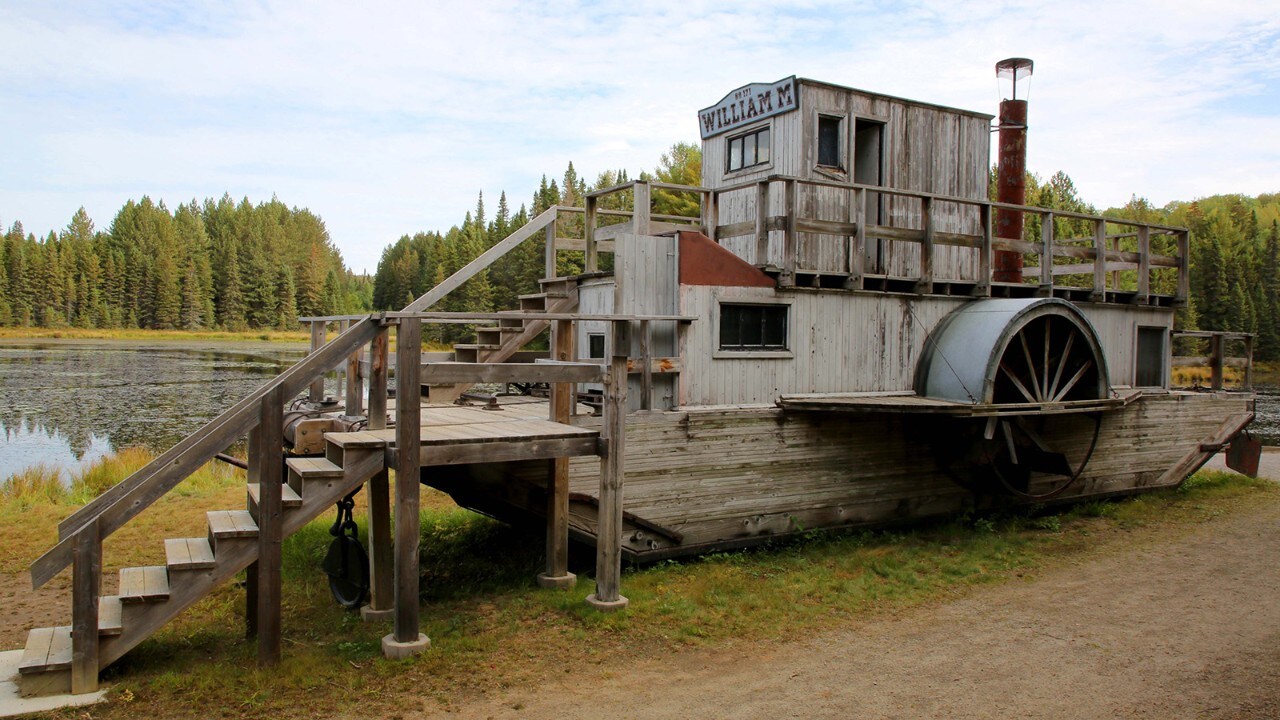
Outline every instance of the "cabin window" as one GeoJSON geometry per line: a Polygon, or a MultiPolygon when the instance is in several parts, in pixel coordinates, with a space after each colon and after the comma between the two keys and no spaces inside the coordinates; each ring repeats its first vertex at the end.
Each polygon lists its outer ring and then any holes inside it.
{"type": "Polygon", "coordinates": [[[1165,359],[1167,354],[1166,343],[1167,333],[1164,327],[1139,327],[1137,331],[1136,363],[1134,385],[1138,387],[1165,387],[1165,359]]]}
{"type": "Polygon", "coordinates": [[[817,132],[818,144],[818,166],[843,170],[841,146],[841,134],[842,118],[833,116],[819,115],[817,132]]]}
{"type": "Polygon", "coordinates": [[[590,333],[588,336],[588,358],[593,359],[603,359],[605,356],[605,335],[602,333],[590,333]]]}
{"type": "Polygon", "coordinates": [[[731,172],[768,163],[770,159],[770,127],[765,127],[742,135],[728,138],[728,164],[727,171],[731,172]]]}
{"type": "Polygon", "coordinates": [[[765,305],[735,304],[722,303],[720,307],[719,330],[719,346],[721,350],[736,351],[787,350],[788,328],[788,305],[765,305]]]}

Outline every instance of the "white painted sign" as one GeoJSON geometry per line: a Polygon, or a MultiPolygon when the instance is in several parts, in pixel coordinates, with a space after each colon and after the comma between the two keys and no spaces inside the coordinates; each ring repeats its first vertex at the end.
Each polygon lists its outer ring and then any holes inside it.
{"type": "Polygon", "coordinates": [[[798,88],[795,75],[771,84],[759,83],[750,84],[729,93],[719,103],[698,112],[702,139],[706,139],[760,119],[798,109],[798,88]]]}

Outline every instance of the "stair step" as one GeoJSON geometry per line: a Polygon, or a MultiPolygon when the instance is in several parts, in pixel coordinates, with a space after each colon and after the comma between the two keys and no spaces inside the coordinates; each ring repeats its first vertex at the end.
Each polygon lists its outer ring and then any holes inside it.
{"type": "Polygon", "coordinates": [[[290,458],[286,460],[286,464],[290,471],[305,479],[314,479],[334,477],[343,477],[343,468],[324,458],[290,458]]]}
{"type": "Polygon", "coordinates": [[[460,343],[454,345],[455,352],[460,349],[465,350],[494,350],[498,349],[502,346],[498,344],[470,343],[460,343]]]}
{"type": "Polygon", "coordinates": [[[165,540],[167,564],[171,570],[203,570],[212,569],[216,566],[216,562],[213,550],[207,538],[171,538],[165,540]]]}
{"type": "MultiPolygon", "coordinates": [[[[293,488],[286,484],[282,486],[282,507],[287,508],[296,508],[302,506],[302,498],[297,494],[293,488]]],[[[250,483],[247,485],[249,498],[255,507],[260,504],[260,487],[258,483],[250,483]]]]}
{"type": "Polygon", "coordinates": [[[122,602],[120,596],[102,596],[99,600],[99,610],[98,623],[100,636],[116,636],[121,634],[123,630],[122,613],[122,602]]]}
{"type": "Polygon", "coordinates": [[[145,567],[122,568],[119,573],[120,585],[119,596],[122,603],[158,602],[167,600],[170,592],[167,569],[165,566],[147,566],[145,567]]]}
{"type": "Polygon", "coordinates": [[[324,436],[330,444],[345,449],[363,449],[388,447],[394,438],[394,430],[387,431],[372,431],[337,433],[328,433],[324,436]]]}
{"type": "Polygon", "coordinates": [[[60,627],[36,628],[29,631],[27,640],[19,667],[19,673],[25,675],[70,669],[72,657],[71,626],[60,627]]]}
{"type": "Polygon", "coordinates": [[[207,515],[210,532],[214,539],[235,538],[249,538],[256,537],[258,533],[258,526],[248,511],[240,510],[226,510],[222,511],[209,511],[207,515]]]}

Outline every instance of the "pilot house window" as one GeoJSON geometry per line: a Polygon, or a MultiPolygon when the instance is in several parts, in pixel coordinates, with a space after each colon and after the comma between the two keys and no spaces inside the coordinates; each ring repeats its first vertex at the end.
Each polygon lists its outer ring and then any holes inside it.
{"type": "Polygon", "coordinates": [[[735,171],[754,166],[768,163],[770,159],[770,131],[768,126],[755,131],[734,137],[728,138],[728,171],[735,171]]]}
{"type": "Polygon", "coordinates": [[[818,165],[829,168],[843,169],[841,146],[841,118],[831,116],[819,115],[818,120],[818,165]]]}
{"type": "Polygon", "coordinates": [[[720,307],[719,344],[721,350],[753,351],[764,350],[787,350],[787,305],[766,305],[726,304],[722,303],[720,307]]]}

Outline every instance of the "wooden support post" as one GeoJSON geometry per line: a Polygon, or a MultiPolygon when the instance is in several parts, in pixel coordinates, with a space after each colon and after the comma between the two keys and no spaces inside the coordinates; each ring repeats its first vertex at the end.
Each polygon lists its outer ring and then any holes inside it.
{"type": "Polygon", "coordinates": [[[779,286],[794,287],[796,283],[796,272],[798,236],[797,230],[799,206],[798,199],[798,183],[793,180],[786,180],[784,190],[785,222],[782,271],[779,277],[779,286]]]}
{"type": "MultiPolygon", "coordinates": [[[[326,325],[324,321],[314,319],[310,324],[311,335],[310,342],[310,352],[318,351],[325,343],[326,337],[326,325]]],[[[313,402],[320,402],[324,399],[325,381],[322,373],[316,380],[312,382],[309,388],[308,401],[313,402]]]]}
{"type": "Polygon", "coordinates": [[[1106,247],[1106,221],[1102,219],[1095,220],[1094,249],[1095,254],[1092,299],[1099,302],[1105,301],[1107,252],[1106,247]]]}
{"type": "MultiPolygon", "coordinates": [[[[245,638],[252,641],[257,637],[258,627],[258,564],[255,560],[246,568],[245,583],[245,638]]],[[[259,477],[261,466],[261,435],[259,431],[259,427],[255,426],[249,430],[247,438],[247,464],[246,477],[247,483],[259,483],[259,477]]]]}
{"type": "Polygon", "coordinates": [[[1053,277],[1054,253],[1054,213],[1044,211],[1041,215],[1042,229],[1042,244],[1040,262],[1040,293],[1045,295],[1052,296],[1054,282],[1053,277]]]}
{"type": "Polygon", "coordinates": [[[420,470],[421,428],[421,318],[401,317],[397,330],[397,386],[395,458],[396,482],[395,535],[395,586],[394,631],[382,639],[382,648],[385,656],[392,658],[406,657],[429,648],[431,642],[419,629],[420,470]]]}
{"type": "Polygon", "coordinates": [[[641,375],[641,387],[640,410],[652,410],[653,381],[651,349],[652,339],[650,321],[642,319],[639,323],[639,331],[640,335],[639,342],[640,360],[642,364],[641,375]]]}
{"type": "Polygon", "coordinates": [[[934,274],[934,258],[935,244],[932,197],[921,197],[923,232],[920,248],[920,276],[917,282],[917,292],[931,293],[934,274]]]}
{"type": "Polygon", "coordinates": [[[93,518],[74,535],[73,556],[71,693],[76,694],[95,692],[98,688],[99,652],[99,603],[101,584],[101,557],[102,551],[99,521],[93,518]]]}
{"type": "Polygon", "coordinates": [[[548,279],[554,279],[558,276],[556,243],[558,231],[558,223],[554,220],[544,229],[544,277],[548,279]]]}
{"type": "Polygon", "coordinates": [[[1150,227],[1142,224],[1138,229],[1138,269],[1136,302],[1142,304],[1148,304],[1150,299],[1150,227]]]}
{"type": "Polygon", "coordinates": [[[716,190],[704,190],[702,193],[702,221],[705,235],[714,242],[718,242],[718,195],[716,190]]]}
{"type": "Polygon", "coordinates": [[[651,187],[647,181],[635,181],[633,191],[633,204],[634,208],[633,221],[633,232],[637,235],[649,235],[651,231],[651,187]]]}
{"type": "Polygon", "coordinates": [[[769,265],[769,259],[768,255],[769,249],[770,229],[768,224],[769,194],[770,181],[762,180],[756,186],[756,242],[755,265],[762,267],[769,265]]]}
{"type": "Polygon", "coordinates": [[[1210,361],[1211,373],[1211,388],[1215,391],[1220,391],[1223,387],[1224,345],[1222,333],[1214,333],[1211,337],[1210,361]]]}
{"type": "MultiPolygon", "coordinates": [[[[569,457],[560,457],[548,461],[548,474],[546,505],[546,518],[545,571],[537,576],[537,582],[541,587],[568,589],[576,585],[576,576],[568,570],[569,457]]],[[[559,320],[552,323],[551,334],[552,359],[561,362],[573,361],[575,353],[574,325],[571,320],[559,320]]],[[[569,383],[555,383],[551,385],[550,420],[561,423],[569,423],[576,385],[569,383]]]]}
{"type": "Polygon", "coordinates": [[[595,233],[597,198],[588,195],[585,199],[584,230],[584,272],[589,273],[597,272],[599,268],[598,255],[598,249],[595,239],[595,233]]]}
{"type": "Polygon", "coordinates": [[[977,283],[974,289],[974,295],[982,297],[990,296],[991,292],[993,252],[993,213],[991,205],[985,203],[979,206],[979,216],[981,239],[981,245],[978,249],[978,254],[979,265],[977,283]]]}
{"type": "Polygon", "coordinates": [[[630,345],[630,324],[625,321],[612,321],[608,339],[607,356],[609,360],[609,368],[604,382],[603,435],[605,453],[601,461],[597,532],[596,591],[585,600],[597,609],[609,611],[625,608],[629,600],[620,594],[621,550],[626,410],[627,406],[627,362],[630,345]]]}
{"type": "MultiPolygon", "coordinates": [[[[394,618],[394,570],[390,506],[389,473],[384,469],[370,477],[366,484],[368,539],[370,547],[370,603],[361,609],[363,619],[367,621],[386,621],[394,618]]],[[[371,431],[386,429],[389,327],[383,324],[370,346],[370,377],[368,427],[371,431]]]]}
{"type": "MultiPolygon", "coordinates": [[[[1122,289],[1121,278],[1121,270],[1112,270],[1112,287],[1113,291],[1119,291],[1122,289]]],[[[1117,254],[1121,251],[1121,239],[1117,237],[1112,239],[1112,251],[1117,254]]]]}
{"type": "Polygon", "coordinates": [[[281,656],[281,615],[282,587],[281,576],[283,527],[282,504],[283,404],[283,387],[277,384],[263,396],[258,430],[259,436],[257,467],[259,490],[258,515],[258,556],[256,561],[258,662],[260,666],[271,666],[279,663],[281,656]]]}
{"type": "Polygon", "coordinates": [[[373,430],[386,429],[387,409],[389,326],[383,324],[370,344],[370,367],[368,429],[373,430]]]}
{"type": "Polygon", "coordinates": [[[1190,292],[1189,277],[1190,235],[1188,231],[1182,231],[1177,234],[1177,266],[1178,276],[1175,303],[1182,306],[1188,301],[1190,292]]]}
{"type": "MultiPolygon", "coordinates": [[[[361,374],[361,356],[363,352],[363,347],[357,349],[348,357],[346,367],[345,400],[345,414],[349,416],[359,416],[363,414],[364,400],[364,386],[361,374]]],[[[353,323],[347,320],[346,328],[350,328],[353,323]]]]}
{"type": "Polygon", "coordinates": [[[1244,339],[1245,349],[1245,357],[1246,363],[1244,371],[1244,390],[1253,390],[1253,365],[1254,335],[1246,335],[1244,339]]]}

